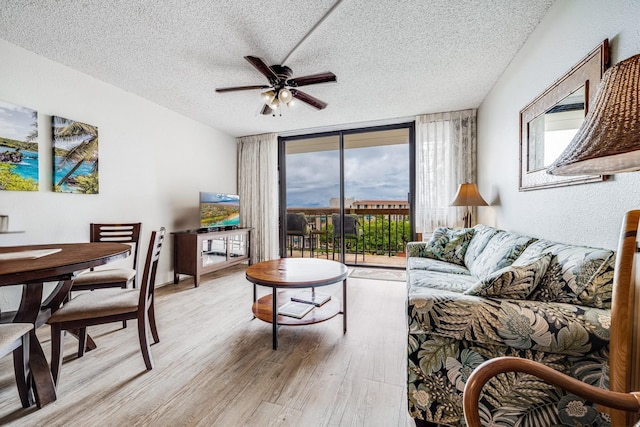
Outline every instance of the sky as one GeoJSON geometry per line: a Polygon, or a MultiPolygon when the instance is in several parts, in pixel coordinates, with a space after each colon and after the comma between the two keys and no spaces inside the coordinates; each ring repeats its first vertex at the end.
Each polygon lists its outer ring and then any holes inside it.
{"type": "MultiPolygon", "coordinates": [[[[345,197],[360,200],[406,200],[409,189],[409,144],[390,145],[350,149],[345,150],[345,197]]],[[[337,150],[287,155],[286,163],[287,207],[329,207],[329,200],[334,197],[339,197],[339,153],[337,150]]]]}
{"type": "Polygon", "coordinates": [[[3,137],[20,141],[26,141],[27,136],[34,130],[33,124],[36,120],[33,116],[34,110],[0,101],[0,136],[3,137]]]}

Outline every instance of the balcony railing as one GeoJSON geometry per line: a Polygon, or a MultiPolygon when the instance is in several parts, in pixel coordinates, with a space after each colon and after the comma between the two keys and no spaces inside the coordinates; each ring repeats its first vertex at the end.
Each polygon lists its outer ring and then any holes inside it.
{"type": "MultiPolygon", "coordinates": [[[[360,229],[358,238],[345,238],[345,261],[350,264],[386,265],[405,266],[405,250],[407,242],[411,241],[409,209],[395,208],[370,208],[366,209],[345,209],[345,215],[357,215],[360,229]]],[[[304,237],[298,236],[287,236],[287,256],[304,256],[325,257],[331,259],[339,259],[340,241],[334,235],[334,225],[332,219],[332,214],[338,214],[339,210],[335,208],[292,208],[287,210],[288,213],[305,213],[311,229],[309,235],[304,237]]]]}

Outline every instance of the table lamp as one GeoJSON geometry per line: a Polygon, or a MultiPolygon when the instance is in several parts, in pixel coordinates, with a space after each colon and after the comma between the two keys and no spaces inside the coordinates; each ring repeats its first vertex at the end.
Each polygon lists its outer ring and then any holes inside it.
{"type": "Polygon", "coordinates": [[[455,196],[454,201],[449,205],[454,206],[465,206],[468,208],[464,215],[464,228],[471,228],[472,218],[472,213],[471,206],[488,206],[487,202],[481,196],[475,183],[461,183],[455,196]]]}
{"type": "MultiPolygon", "coordinates": [[[[556,175],[610,174],[640,170],[640,55],[636,55],[617,64],[605,72],[598,88],[595,100],[578,132],[558,159],[547,169],[547,173],[556,175]]],[[[617,325],[617,329],[611,331],[610,352],[610,360],[626,360],[624,366],[610,369],[610,391],[627,393],[638,389],[638,374],[630,366],[637,366],[638,347],[630,343],[637,341],[632,335],[637,332],[638,325],[633,316],[638,316],[637,296],[632,289],[631,296],[620,291],[616,292],[616,284],[632,280],[634,259],[637,255],[637,232],[622,229],[614,274],[613,307],[625,307],[632,301],[630,309],[612,310],[611,325],[617,325]]],[[[630,415],[620,411],[611,411],[611,425],[629,425],[636,421],[630,415]]]]}

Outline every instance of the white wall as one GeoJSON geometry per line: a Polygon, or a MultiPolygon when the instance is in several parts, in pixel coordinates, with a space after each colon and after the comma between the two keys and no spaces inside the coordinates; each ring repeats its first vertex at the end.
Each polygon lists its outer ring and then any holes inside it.
{"type": "MultiPolygon", "coordinates": [[[[145,255],[151,231],[164,225],[168,232],[193,228],[199,226],[198,191],[236,192],[236,147],[235,138],[134,95],[4,41],[0,39],[0,100],[38,110],[40,190],[35,192],[0,191],[0,214],[10,215],[10,230],[25,230],[24,234],[0,234],[0,246],[37,243],[80,242],[89,240],[89,222],[143,222],[142,264],[145,255]],[[51,119],[52,114],[97,126],[99,130],[99,155],[100,189],[98,195],[52,193],[52,164],[51,119]]],[[[157,284],[172,282],[172,237],[167,234],[157,273],[157,284]]],[[[0,307],[12,306],[17,302],[15,288],[1,288],[0,293],[0,307]]]]}
{"type": "Polygon", "coordinates": [[[640,1],[634,0],[603,1],[599,0],[557,0],[478,109],[478,175],[480,191],[493,206],[479,209],[479,222],[530,235],[564,242],[616,249],[623,216],[626,211],[640,208],[640,172],[616,175],[604,182],[522,192],[518,192],[519,162],[519,111],[606,38],[610,41],[611,65],[640,52],[640,1]]]}

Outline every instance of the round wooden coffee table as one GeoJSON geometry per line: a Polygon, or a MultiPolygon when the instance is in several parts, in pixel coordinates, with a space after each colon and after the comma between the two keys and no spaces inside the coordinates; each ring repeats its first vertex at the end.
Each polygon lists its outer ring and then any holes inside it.
{"type": "Polygon", "coordinates": [[[345,265],[336,261],[311,258],[282,258],[253,264],[246,269],[246,278],[254,284],[254,291],[252,311],[256,317],[273,325],[273,349],[278,349],[277,329],[279,325],[302,325],[318,323],[332,318],[339,314],[343,314],[343,334],[347,329],[347,279],[348,271],[345,265]],[[294,294],[291,290],[303,288],[312,288],[325,286],[339,282],[343,282],[342,308],[339,300],[332,298],[324,304],[315,308],[301,319],[277,314],[279,307],[290,301],[290,297],[294,294]],[[272,293],[257,299],[256,285],[272,287],[272,293]]]}

